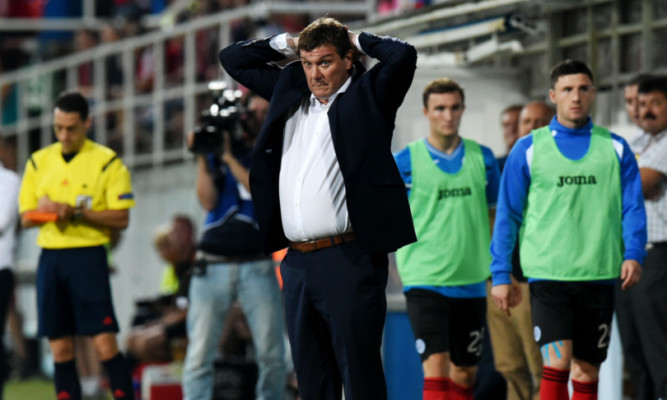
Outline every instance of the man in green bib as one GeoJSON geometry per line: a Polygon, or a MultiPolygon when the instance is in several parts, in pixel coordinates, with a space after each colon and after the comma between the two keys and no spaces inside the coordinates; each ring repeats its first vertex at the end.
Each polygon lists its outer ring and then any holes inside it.
{"type": "Polygon", "coordinates": [[[568,59],[555,66],[551,73],[550,100],[556,105],[557,113],[548,126],[536,130],[518,141],[508,158],[501,183],[491,251],[493,259],[491,269],[493,281],[492,296],[497,306],[506,311],[516,302],[510,289],[511,255],[519,232],[521,268],[529,281],[534,336],[542,352],[543,374],[540,390],[540,400],[569,399],[567,383],[571,375],[574,392],[572,400],[597,399],[599,367],[607,357],[614,301],[614,285],[619,276],[624,290],[639,281],[646,243],[646,216],[642,199],[641,181],[636,161],[626,141],[604,128],[594,125],[588,114],[595,96],[592,73],[585,63],[568,59]]]}
{"type": "Polygon", "coordinates": [[[490,230],[494,215],[500,175],[492,150],[459,136],[459,125],[465,108],[463,89],[451,79],[438,79],[428,84],[423,93],[423,111],[430,124],[430,132],[427,138],[414,142],[394,156],[406,186],[418,241],[397,251],[397,262],[407,301],[407,310],[416,341],[416,348],[421,358],[425,377],[423,393],[423,400],[455,399],[472,399],[472,388],[478,360],[481,353],[486,311],[486,289],[485,282],[488,277],[490,230]]]}

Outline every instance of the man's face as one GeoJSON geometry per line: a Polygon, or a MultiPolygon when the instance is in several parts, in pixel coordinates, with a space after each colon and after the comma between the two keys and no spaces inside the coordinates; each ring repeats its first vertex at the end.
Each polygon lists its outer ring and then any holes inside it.
{"type": "Polygon", "coordinates": [[[648,93],[640,93],[638,96],[638,104],[639,126],[646,132],[650,134],[656,134],[661,132],[667,128],[667,99],[662,91],[653,91],[648,93]]]}
{"type": "Polygon", "coordinates": [[[457,91],[445,93],[431,93],[428,98],[427,107],[422,110],[424,114],[430,122],[430,135],[434,137],[445,137],[458,135],[459,126],[465,107],[462,101],[460,93],[457,91]]]}
{"type": "Polygon", "coordinates": [[[78,112],[65,112],[55,107],[54,114],[54,132],[57,139],[61,144],[63,154],[71,154],[79,151],[85,142],[87,135],[87,131],[90,125],[90,118],[86,119],[86,121],[82,121],[78,112]]]}
{"type": "Polygon", "coordinates": [[[539,103],[529,103],[521,110],[519,120],[519,137],[523,137],[529,134],[533,130],[548,125],[550,122],[552,112],[546,105],[539,103]]]}
{"type": "Polygon", "coordinates": [[[518,129],[519,117],[520,110],[516,109],[511,109],[501,115],[501,122],[503,133],[503,137],[508,149],[511,149],[519,137],[518,133],[518,129]]]}
{"type": "Polygon", "coordinates": [[[306,76],[309,88],[311,91],[320,102],[327,104],[329,97],[337,92],[343,85],[349,77],[348,71],[352,68],[352,49],[346,53],[345,57],[341,58],[332,44],[326,44],[318,47],[310,51],[301,50],[300,53],[301,62],[306,76]]]}
{"type": "Polygon", "coordinates": [[[629,85],[624,87],[624,95],[625,105],[626,111],[630,119],[630,121],[636,125],[639,125],[638,112],[638,85],[629,85]]]}
{"type": "Polygon", "coordinates": [[[560,76],[554,86],[549,92],[550,99],[556,105],[558,121],[563,125],[570,128],[579,127],[586,123],[590,109],[595,96],[595,90],[589,77],[583,73],[560,76]]]}

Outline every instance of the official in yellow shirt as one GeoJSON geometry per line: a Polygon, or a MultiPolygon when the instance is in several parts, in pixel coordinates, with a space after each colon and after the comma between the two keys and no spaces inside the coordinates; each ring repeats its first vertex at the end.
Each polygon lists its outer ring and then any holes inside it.
{"type": "Polygon", "coordinates": [[[118,350],[116,335],[118,328],[111,296],[107,255],[105,244],[109,242],[110,229],[126,229],[129,219],[129,209],[135,205],[132,191],[129,171],[113,151],[88,139],[87,131],[91,123],[88,104],[85,98],[77,92],[64,92],[56,101],[54,112],[54,132],[58,141],[34,153],[27,162],[19,195],[19,209],[22,225],[27,228],[38,226],[40,231],[36,242],[42,248],[37,273],[38,335],[47,337],[54,357],[56,395],[58,399],[81,399],[81,391],[75,366],[73,335],[92,335],[97,353],[107,372],[114,399],[133,399],[132,380],[124,357],[118,350]],[[34,211],[52,214],[55,220],[46,222],[34,216],[34,211]]]}

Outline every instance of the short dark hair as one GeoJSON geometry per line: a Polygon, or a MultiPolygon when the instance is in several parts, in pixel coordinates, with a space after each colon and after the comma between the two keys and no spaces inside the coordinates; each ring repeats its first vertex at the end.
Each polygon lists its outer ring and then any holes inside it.
{"type": "Polygon", "coordinates": [[[445,93],[458,92],[460,95],[462,104],[465,104],[465,97],[463,88],[459,84],[453,80],[448,78],[441,78],[433,81],[428,84],[425,88],[422,95],[424,108],[428,108],[428,99],[431,94],[441,94],[445,93]]]}
{"type": "Polygon", "coordinates": [[[640,82],[646,79],[653,77],[653,75],[649,73],[641,73],[633,76],[626,82],[625,86],[632,86],[639,85],[640,82]]]}
{"type": "Polygon", "coordinates": [[[69,113],[75,112],[79,114],[82,121],[84,121],[88,118],[89,112],[89,106],[87,100],[79,92],[75,91],[65,91],[60,94],[57,99],[55,103],[55,108],[57,108],[64,112],[69,113]]]}
{"type": "Polygon", "coordinates": [[[567,59],[553,66],[550,74],[551,84],[551,88],[553,89],[556,83],[561,76],[576,74],[584,74],[588,76],[593,84],[593,75],[590,69],[587,64],[583,62],[578,60],[567,59]]]}
{"type": "Polygon", "coordinates": [[[640,81],[638,85],[638,94],[644,94],[656,91],[662,92],[667,99],[667,75],[651,75],[640,81]]]}
{"type": "Polygon", "coordinates": [[[345,57],[348,51],[352,49],[347,28],[340,22],[334,18],[326,17],[322,17],[312,22],[300,33],[298,43],[298,50],[311,51],[323,45],[333,45],[341,58],[345,57]]]}

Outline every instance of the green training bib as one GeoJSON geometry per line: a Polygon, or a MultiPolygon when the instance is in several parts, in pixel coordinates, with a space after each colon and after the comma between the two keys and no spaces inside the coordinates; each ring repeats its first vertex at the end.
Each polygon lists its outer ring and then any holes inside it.
{"type": "Polygon", "coordinates": [[[565,281],[581,281],[617,278],[620,274],[623,248],[622,235],[622,200],[620,178],[620,166],[609,131],[594,125],[587,154],[579,160],[570,160],[560,152],[548,127],[543,127],[533,132],[533,155],[531,167],[531,181],[520,242],[520,252],[522,268],[526,276],[532,278],[565,281]]]}
{"type": "Polygon", "coordinates": [[[450,286],[471,284],[481,282],[489,277],[490,253],[490,231],[486,191],[486,176],[484,160],[480,146],[472,140],[463,139],[465,155],[461,169],[453,175],[442,171],[434,162],[423,140],[419,140],[408,145],[411,157],[412,183],[409,200],[418,241],[402,248],[396,254],[399,273],[404,286],[428,285],[433,286],[450,286]]]}

